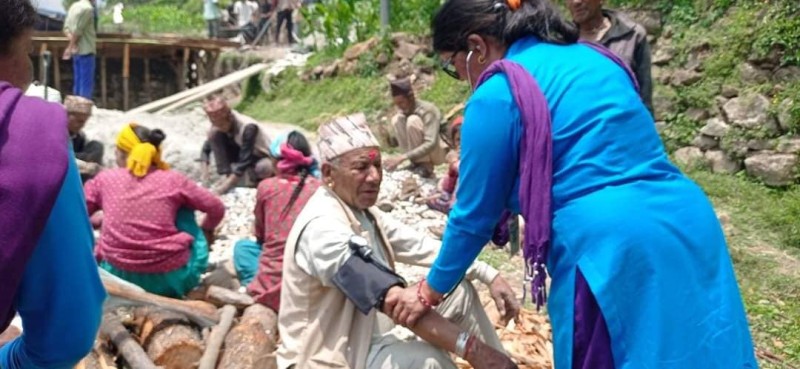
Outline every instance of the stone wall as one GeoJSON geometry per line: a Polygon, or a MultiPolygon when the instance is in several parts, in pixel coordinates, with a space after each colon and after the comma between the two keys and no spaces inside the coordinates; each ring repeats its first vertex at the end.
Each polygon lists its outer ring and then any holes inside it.
{"type": "MultiPolygon", "coordinates": [[[[800,95],[792,98],[782,94],[786,87],[800,83],[800,66],[782,63],[779,49],[762,58],[753,56],[739,60],[733,75],[737,76],[732,83],[723,83],[708,76],[707,65],[719,56],[719,47],[700,37],[690,42],[673,40],[673,28],[663,27],[660,13],[652,11],[630,11],[631,16],[647,28],[652,49],[652,73],[655,86],[654,105],[657,126],[666,142],[681,142],[673,147],[675,160],[681,164],[704,166],[716,173],[734,174],[742,171],[770,186],[786,186],[798,182],[799,175],[800,137],[796,133],[800,123],[791,113],[796,104],[800,104],[800,95]],[[686,103],[681,104],[678,94],[697,86],[710,90],[711,101],[704,101],[705,108],[686,108],[686,103]],[[675,128],[676,116],[688,124],[675,128]],[[676,131],[680,134],[690,139],[675,140],[676,131]]],[[[723,27],[719,24],[710,27],[723,27]]]]}

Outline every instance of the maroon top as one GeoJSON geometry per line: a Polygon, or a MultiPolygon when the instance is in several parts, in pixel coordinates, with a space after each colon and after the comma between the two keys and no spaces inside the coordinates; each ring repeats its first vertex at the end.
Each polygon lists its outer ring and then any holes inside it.
{"type": "Polygon", "coordinates": [[[68,168],[69,153],[66,112],[62,106],[36,98],[23,96],[22,91],[5,82],[0,82],[0,210],[0,279],[2,286],[0,297],[0,332],[6,329],[15,313],[14,301],[27,263],[33,252],[60,190],[68,168]]]}
{"type": "Polygon", "coordinates": [[[176,215],[179,209],[186,207],[207,214],[201,228],[212,230],[220,223],[225,213],[225,207],[220,198],[196,184],[183,174],[170,170],[153,170],[141,179],[133,175],[125,168],[117,168],[103,171],[85,185],[86,203],[90,215],[103,209],[103,218],[101,234],[97,244],[96,253],[99,258],[122,270],[138,273],[166,273],[185,266],[190,256],[190,246],[194,240],[193,236],[176,228],[176,215]]]}
{"type": "Polygon", "coordinates": [[[260,303],[278,312],[280,303],[280,291],[284,250],[287,239],[294,222],[302,209],[320,185],[320,181],[312,176],[307,177],[303,188],[290,210],[283,217],[281,216],[291,197],[299,180],[297,175],[282,175],[263,180],[258,186],[255,213],[255,235],[262,243],[262,252],[259,258],[258,272],[253,280],[247,287],[249,293],[260,303]]]}

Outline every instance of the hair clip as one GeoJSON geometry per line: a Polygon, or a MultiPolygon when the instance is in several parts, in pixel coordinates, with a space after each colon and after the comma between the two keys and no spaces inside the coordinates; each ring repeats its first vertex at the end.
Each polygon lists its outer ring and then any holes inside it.
{"type": "Polygon", "coordinates": [[[522,4],[522,0],[506,0],[507,3],[510,10],[513,11],[519,10],[522,4]]]}

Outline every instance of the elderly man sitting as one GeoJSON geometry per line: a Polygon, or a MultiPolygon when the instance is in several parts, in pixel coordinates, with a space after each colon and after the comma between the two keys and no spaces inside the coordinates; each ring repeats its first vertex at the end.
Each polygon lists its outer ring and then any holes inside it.
{"type": "Polygon", "coordinates": [[[270,139],[255,120],[232,110],[222,98],[217,96],[207,100],[204,105],[204,109],[212,125],[208,140],[204,145],[201,160],[203,167],[203,172],[207,173],[211,153],[213,153],[218,173],[225,177],[219,183],[215,185],[213,191],[218,194],[222,194],[228,191],[242,181],[249,187],[255,187],[261,180],[274,175],[274,169],[273,160],[270,156],[270,139]]]}
{"type": "Polygon", "coordinates": [[[429,306],[438,305],[411,328],[415,334],[429,342],[402,340],[393,330],[394,324],[387,314],[392,312],[405,281],[395,273],[395,262],[427,267],[432,264],[441,244],[410,228],[374,207],[382,180],[381,157],[377,141],[367,126],[364,114],[335,119],[319,129],[319,150],[322,163],[323,185],[311,197],[293,225],[285,247],[279,325],[282,342],[277,355],[279,369],[347,368],[438,369],[456,367],[445,350],[462,356],[476,368],[516,368],[506,355],[470,281],[476,279],[490,286],[491,294],[505,320],[517,316],[519,304],[507,283],[494,268],[477,261],[466,275],[466,279],[443,302],[425,301],[429,306]]]}
{"type": "Polygon", "coordinates": [[[82,131],[86,123],[92,114],[92,109],[94,105],[91,100],[78,96],[67,96],[64,101],[64,104],[68,114],[68,129],[81,177],[84,182],[93,177],[98,173],[101,167],[104,153],[104,146],[100,141],[88,140],[84,132],[82,131]]]}

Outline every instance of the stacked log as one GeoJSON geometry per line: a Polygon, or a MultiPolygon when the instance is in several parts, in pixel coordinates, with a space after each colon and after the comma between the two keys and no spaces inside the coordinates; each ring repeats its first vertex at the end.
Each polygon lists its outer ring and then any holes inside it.
{"type": "Polygon", "coordinates": [[[198,330],[193,326],[187,317],[177,312],[151,307],[142,307],[135,310],[134,315],[137,325],[136,329],[140,344],[146,351],[150,359],[157,365],[167,369],[196,369],[203,354],[204,348],[203,341],[198,330]]]}
{"type": "Polygon", "coordinates": [[[239,322],[230,332],[225,339],[223,355],[217,368],[232,369],[276,369],[277,365],[274,353],[277,343],[277,316],[274,311],[260,304],[255,304],[245,310],[239,322]]]}

